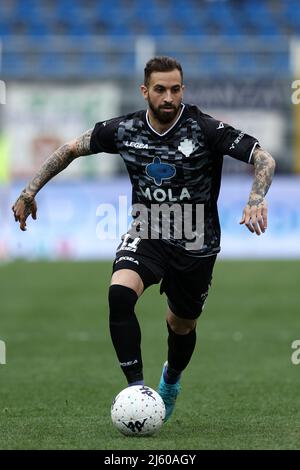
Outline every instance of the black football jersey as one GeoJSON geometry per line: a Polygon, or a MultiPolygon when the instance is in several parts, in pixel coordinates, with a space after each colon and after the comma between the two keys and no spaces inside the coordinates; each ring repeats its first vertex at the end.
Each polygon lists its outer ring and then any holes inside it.
{"type": "Polygon", "coordinates": [[[171,243],[183,249],[191,256],[207,256],[220,252],[220,227],[217,206],[217,202],[220,188],[223,156],[227,155],[245,162],[252,163],[253,150],[258,143],[257,139],[235,128],[204,113],[196,106],[183,103],[180,115],[172,127],[162,134],[155,131],[149,122],[147,110],[143,110],[102,122],[97,123],[92,133],[90,147],[93,153],[103,152],[121,155],[126,165],[132,185],[132,204],[143,204],[148,210],[148,226],[144,229],[140,212],[135,213],[140,225],[139,229],[145,238],[161,238],[167,243],[171,243]],[[164,210],[157,219],[157,206],[172,209],[169,213],[170,232],[167,237],[163,229],[163,219],[169,211],[164,210]],[[202,229],[197,225],[197,215],[204,214],[202,229]],[[183,225],[188,220],[194,239],[183,225]],[[197,207],[203,209],[197,212],[197,207]]]}

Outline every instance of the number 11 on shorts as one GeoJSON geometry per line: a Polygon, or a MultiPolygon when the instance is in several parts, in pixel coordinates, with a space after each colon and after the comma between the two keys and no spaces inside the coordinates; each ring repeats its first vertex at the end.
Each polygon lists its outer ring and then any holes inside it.
{"type": "Polygon", "coordinates": [[[118,251],[125,250],[131,251],[134,252],[137,250],[138,245],[141,240],[140,236],[133,239],[130,235],[131,234],[126,234],[124,238],[124,240],[118,251]],[[132,240],[130,243],[129,240],[132,240]]]}

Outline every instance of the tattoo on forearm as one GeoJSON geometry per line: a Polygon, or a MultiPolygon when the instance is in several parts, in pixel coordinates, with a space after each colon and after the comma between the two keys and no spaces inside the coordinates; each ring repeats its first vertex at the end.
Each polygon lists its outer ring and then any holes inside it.
{"type": "Polygon", "coordinates": [[[76,140],[76,148],[75,153],[76,153],[75,157],[77,157],[87,155],[91,155],[90,144],[92,129],[90,129],[77,139],[76,140]]]}
{"type": "Polygon", "coordinates": [[[69,165],[74,158],[71,148],[69,144],[65,144],[54,152],[44,163],[40,169],[35,176],[28,185],[25,190],[30,194],[36,194],[49,180],[60,172],[69,165]]]}
{"type": "Polygon", "coordinates": [[[269,153],[264,150],[260,148],[256,148],[254,152],[254,157],[255,177],[251,192],[249,198],[248,205],[251,207],[255,205],[259,205],[263,200],[268,191],[271,184],[274,173],[275,167],[275,162],[269,153]]]}
{"type": "Polygon", "coordinates": [[[26,192],[30,195],[35,195],[48,181],[59,173],[64,169],[76,158],[80,156],[89,155],[92,153],[90,149],[90,141],[92,130],[89,130],[74,141],[63,145],[52,154],[44,163],[38,172],[25,189],[26,192]]]}

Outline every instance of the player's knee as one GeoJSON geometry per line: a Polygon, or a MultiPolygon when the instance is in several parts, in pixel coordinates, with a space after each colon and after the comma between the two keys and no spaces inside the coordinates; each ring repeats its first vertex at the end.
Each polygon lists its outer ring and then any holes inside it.
{"type": "Polygon", "coordinates": [[[113,273],[111,281],[111,285],[119,285],[133,289],[138,295],[139,296],[141,295],[144,289],[144,285],[142,280],[139,274],[136,272],[132,270],[128,269],[119,269],[113,273]]]}
{"type": "Polygon", "coordinates": [[[185,325],[179,324],[181,325],[174,325],[174,323],[171,327],[172,331],[176,334],[181,335],[187,335],[193,331],[195,329],[196,325],[195,323],[193,327],[189,325],[185,325]]]}
{"type": "Polygon", "coordinates": [[[169,312],[167,319],[169,326],[175,334],[183,335],[187,335],[188,334],[196,328],[197,320],[193,319],[184,319],[177,316],[170,311],[169,312]]]}
{"type": "Polygon", "coordinates": [[[108,300],[109,300],[110,320],[113,321],[121,321],[125,318],[133,314],[135,305],[138,299],[138,296],[134,290],[125,286],[115,284],[110,286],[108,300]]]}

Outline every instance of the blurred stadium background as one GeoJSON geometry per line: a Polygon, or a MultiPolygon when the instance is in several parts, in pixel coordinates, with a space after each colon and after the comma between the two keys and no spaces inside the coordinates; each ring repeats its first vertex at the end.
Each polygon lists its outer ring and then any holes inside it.
{"type": "MultiPolygon", "coordinates": [[[[290,363],[291,343],[298,335],[299,286],[300,228],[300,106],[292,103],[293,84],[300,76],[300,4],[298,0],[98,0],[0,0],[0,15],[0,338],[7,343],[8,363],[0,367],[1,391],[0,448],[183,448],[299,448],[299,370],[290,363]],[[79,135],[99,121],[144,107],[138,88],[143,79],[143,66],[152,55],[175,56],[183,65],[186,89],[184,101],[196,104],[204,111],[256,136],[277,161],[276,177],[269,193],[270,219],[268,231],[263,237],[252,237],[238,222],[251,186],[253,168],[225,156],[220,204],[223,258],[242,258],[233,262],[225,260],[217,265],[214,286],[199,333],[200,351],[196,351],[177,419],[163,431],[159,440],[152,438],[142,444],[118,437],[109,426],[109,401],[124,385],[118,371],[108,333],[106,293],[111,264],[101,260],[112,260],[118,240],[101,240],[98,235],[99,204],[110,203],[119,211],[119,196],[131,196],[130,186],[120,157],[103,155],[78,159],[38,194],[38,222],[28,221],[28,232],[22,234],[13,220],[11,206],[18,194],[46,157],[67,140],[79,135]],[[179,424],[183,438],[179,440],[177,431],[179,424]],[[275,262],[273,258],[290,258],[275,262]],[[48,260],[61,261],[49,265],[48,260]]],[[[142,302],[145,357],[148,384],[155,386],[165,354],[165,332],[161,322],[165,304],[161,298],[150,291],[142,302]]]]}
{"type": "Polygon", "coordinates": [[[247,165],[225,158],[224,177],[220,206],[223,229],[223,256],[300,256],[299,180],[297,175],[300,171],[300,107],[292,104],[292,86],[300,67],[300,6],[298,0],[239,0],[150,0],[146,2],[113,0],[44,0],[3,0],[0,5],[1,78],[6,86],[6,105],[0,106],[0,165],[1,207],[0,260],[13,257],[38,258],[89,258],[114,256],[115,240],[98,241],[94,233],[99,219],[96,214],[97,207],[101,202],[113,203],[117,208],[119,194],[130,196],[130,190],[121,157],[103,155],[92,158],[81,158],[73,164],[38,196],[40,223],[30,224],[30,230],[25,237],[16,230],[9,211],[10,202],[49,154],[68,139],[79,135],[99,121],[144,107],[138,88],[143,79],[143,68],[146,61],[155,54],[173,55],[183,64],[186,86],[185,101],[197,104],[203,110],[256,136],[277,161],[277,177],[270,193],[270,234],[262,240],[253,240],[237,223],[251,184],[247,177],[253,170],[247,165]]]}

